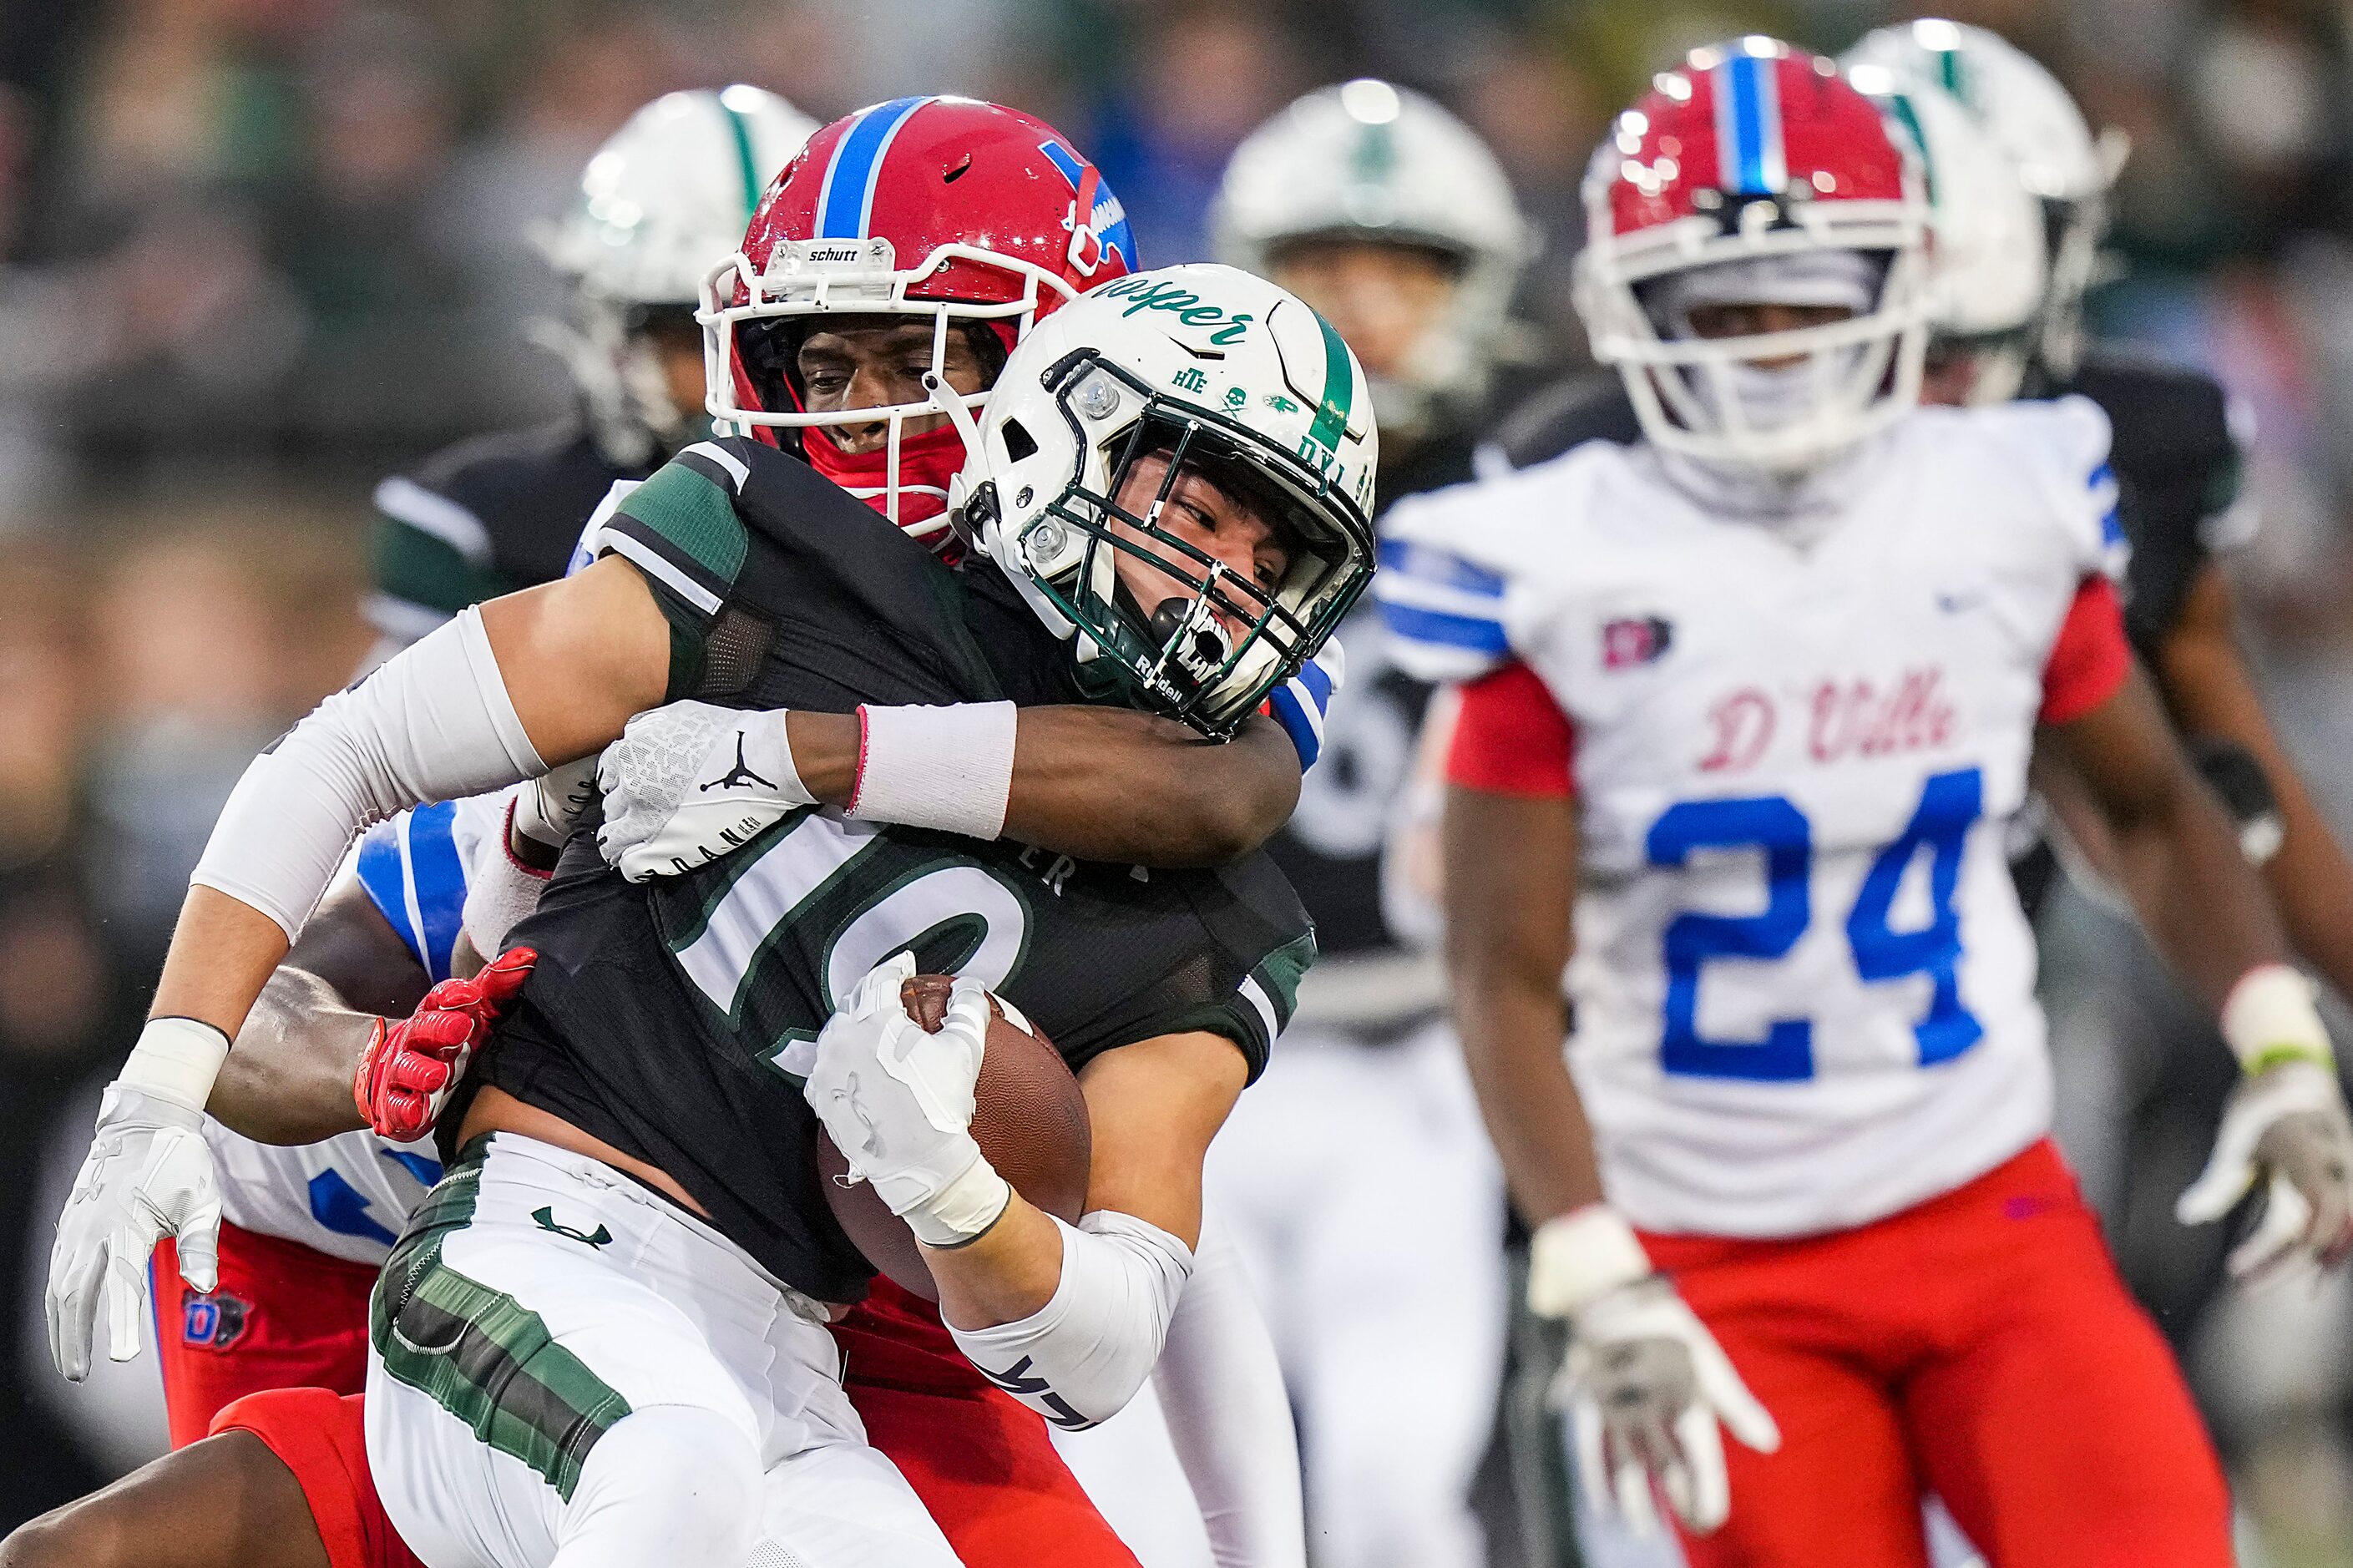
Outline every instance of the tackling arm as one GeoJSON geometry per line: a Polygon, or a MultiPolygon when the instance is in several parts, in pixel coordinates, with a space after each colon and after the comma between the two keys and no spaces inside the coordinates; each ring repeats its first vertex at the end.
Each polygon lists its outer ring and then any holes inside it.
{"type": "Polygon", "coordinates": [[[427,989],[428,977],[354,878],[332,889],[262,992],[240,1032],[207,1100],[206,1110],[234,1131],[262,1142],[287,1145],[311,1142],[364,1127],[353,1093],[353,1077],[380,1017],[406,1016],[427,989]]]}
{"type": "Polygon", "coordinates": [[[2153,672],[2176,724],[2184,736],[2231,742],[2253,758],[2269,786],[2284,832],[2274,854],[2262,863],[2262,875],[2295,948],[2319,970],[2341,995],[2353,996],[2353,868],[2268,721],[2233,635],[2231,593],[2221,567],[2210,562],[2199,573],[2176,625],[2158,651],[2153,672]]]}
{"type": "MultiPolygon", "coordinates": [[[[1298,799],[1302,766],[1292,742],[1272,720],[1256,717],[1228,744],[1212,743],[1181,724],[1130,710],[1071,705],[1019,710],[1002,836],[1078,858],[1167,868],[1221,865],[1260,846],[1287,821],[1298,799]]],[[[847,807],[857,792],[861,736],[857,716],[795,711],[787,721],[793,761],[805,786],[820,802],[847,807]]]]}

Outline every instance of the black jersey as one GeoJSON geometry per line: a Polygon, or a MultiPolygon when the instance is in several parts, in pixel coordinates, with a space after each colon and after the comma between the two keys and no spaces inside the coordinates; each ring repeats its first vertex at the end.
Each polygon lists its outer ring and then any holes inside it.
{"type": "MultiPolygon", "coordinates": [[[[1384,917],[1380,866],[1392,808],[1409,773],[1417,737],[1431,688],[1408,675],[1389,659],[1377,615],[1368,602],[1353,614],[1336,634],[1345,651],[1345,678],[1327,713],[1319,758],[1303,781],[1299,804],[1291,821],[1268,847],[1291,879],[1315,921],[1319,955],[1327,961],[1392,952],[1398,945],[1384,917]]],[[[1382,510],[1406,497],[1472,479],[1472,443],[1467,433],[1451,433],[1417,445],[1406,458],[1380,473],[1376,489],[1382,510]]],[[[1407,987],[1396,1007],[1385,1007],[1369,980],[1350,1016],[1358,1022],[1397,1023],[1436,1004],[1435,987],[1407,987]]]]}
{"type": "MultiPolygon", "coordinates": [[[[638,888],[621,880],[577,835],[549,891],[512,939],[540,952],[533,976],[470,1075],[561,1116],[679,1180],[726,1234],[786,1282],[827,1300],[856,1300],[870,1271],[830,1217],[811,1156],[818,1123],[799,1093],[816,1032],[871,965],[903,949],[926,971],[976,974],[1019,1006],[1074,1068],[1121,1044],[1194,1029],[1225,1035],[1259,1070],[1314,952],[1311,927],[1287,881],[1262,853],[1219,870],[1167,871],[1082,862],[1019,845],[852,822],[829,810],[797,812],[715,865],[638,888]]],[[[798,461],[754,440],[698,444],[632,493],[599,536],[654,582],[673,626],[673,693],[748,708],[849,709],[858,702],[1080,701],[1068,657],[990,563],[958,573],[798,461]]]]}
{"type": "Polygon", "coordinates": [[[483,437],[447,448],[377,486],[372,542],[370,619],[385,637],[406,644],[472,604],[562,577],[585,523],[617,480],[644,479],[647,468],[615,464],[601,452],[583,419],[575,418],[539,427],[483,437]]]}
{"type": "MultiPolygon", "coordinates": [[[[2103,408],[2112,426],[2110,462],[2118,485],[2118,517],[2132,548],[2124,587],[2127,631],[2143,661],[2148,662],[2176,625],[2196,575],[2213,554],[2240,543],[2252,519],[2240,504],[2241,453],[2222,390],[2209,375],[2103,350],[2088,355],[2073,376],[2036,386],[2033,395],[2048,398],[2080,394],[2103,408]]],[[[1503,459],[1516,469],[1596,439],[1628,444],[1641,438],[1639,422],[1620,377],[1604,372],[1573,379],[1538,394],[1506,421],[1495,445],[1503,459]]]]}

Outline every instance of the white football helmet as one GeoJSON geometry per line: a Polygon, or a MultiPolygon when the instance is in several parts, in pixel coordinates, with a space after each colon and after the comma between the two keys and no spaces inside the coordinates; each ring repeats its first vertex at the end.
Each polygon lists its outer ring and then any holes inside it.
{"type": "Polygon", "coordinates": [[[1446,110],[1418,92],[1365,78],[1319,90],[1293,102],[1246,138],[1229,163],[1211,215],[1212,247],[1218,261],[1270,277],[1286,243],[1316,238],[1350,237],[1435,250],[1454,260],[1461,269],[1449,310],[1413,349],[1404,373],[1371,383],[1379,418],[1394,434],[1424,426],[1440,406],[1465,407],[1482,397],[1504,335],[1512,296],[1537,246],[1536,232],[1521,213],[1505,174],[1481,138],[1446,110]]]}
{"type": "Polygon", "coordinates": [[[2031,360],[2049,275],[2039,206],[2018,178],[2013,163],[1970,113],[1948,94],[1879,67],[1862,63],[1850,68],[1849,80],[1885,107],[1895,124],[1911,136],[1920,154],[1930,212],[1931,251],[1927,282],[1932,363],[1942,356],[1966,356],[1974,365],[1966,398],[1972,405],[2003,403],[2018,395],[2031,360]]]}
{"type": "Polygon", "coordinates": [[[2109,194],[2129,152],[2129,139],[2115,127],[2094,132],[2069,92],[2047,68],[1998,34],[1980,26],[1932,18],[1879,29],[1868,35],[1842,58],[1848,68],[1871,64],[1942,89],[1964,103],[2013,162],[2024,187],[2043,207],[2048,263],[2047,290],[2037,331],[2038,359],[2059,375],[2071,373],[2082,352],[2082,300],[2094,277],[2109,216],[2109,194]]]}
{"type": "Polygon", "coordinates": [[[542,238],[542,249],[571,291],[570,321],[542,335],[565,360],[586,399],[600,447],[617,461],[638,465],[683,443],[690,421],[674,405],[656,358],[639,334],[649,321],[668,313],[691,332],[702,275],[740,245],[746,224],[769,181],[799,150],[817,125],[781,97],[757,88],[736,84],[718,90],[672,91],[638,110],[591,158],[567,215],[542,238]]]}
{"type": "MultiPolygon", "coordinates": [[[[1071,643],[1082,683],[1222,739],[1318,651],[1370,579],[1375,552],[1370,513],[1378,451],[1376,416],[1363,371],[1333,328],[1293,294],[1236,268],[1205,263],[1137,273],[1092,289],[1031,329],[1008,361],[966,444],[973,457],[955,484],[951,510],[969,542],[999,564],[1050,629],[1071,643]],[[1160,522],[1184,476],[1197,476],[1268,523],[1285,557],[1269,583],[1244,578],[1160,522]],[[1139,566],[1170,592],[1155,605],[1142,605],[1132,584],[1139,566]]],[[[941,399],[950,417],[968,421],[961,399],[941,399]]]]}

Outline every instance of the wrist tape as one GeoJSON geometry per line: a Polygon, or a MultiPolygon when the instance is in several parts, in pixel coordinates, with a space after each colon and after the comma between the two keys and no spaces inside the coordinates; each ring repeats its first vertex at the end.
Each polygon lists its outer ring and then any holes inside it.
{"type": "Polygon", "coordinates": [[[2250,970],[2235,983],[2223,1003],[2220,1021],[2221,1033],[2246,1072],[2254,1073],[2281,1060],[2306,1059],[2325,1063],[2334,1061],[2331,1045],[2316,1007],[2313,984],[2304,974],[2284,963],[2263,963],[2250,970]]]}
{"type": "Polygon", "coordinates": [[[1606,1204],[1596,1203],[1557,1216],[1537,1228],[1531,1240],[1528,1304],[1531,1311],[1543,1318],[1569,1317],[1603,1295],[1650,1276],[1654,1270],[1632,1228],[1606,1204]]]}
{"type": "Polygon", "coordinates": [[[214,1083],[230,1048],[229,1037],[216,1026],[187,1017],[167,1016],[149,1020],[114,1083],[117,1087],[139,1091],[195,1112],[203,1112],[214,1083]]]}
{"type": "Polygon", "coordinates": [[[859,818],[943,831],[993,841],[1003,830],[1012,783],[1018,710],[1010,701],[946,706],[860,706],[860,761],[848,816],[859,818]]]}

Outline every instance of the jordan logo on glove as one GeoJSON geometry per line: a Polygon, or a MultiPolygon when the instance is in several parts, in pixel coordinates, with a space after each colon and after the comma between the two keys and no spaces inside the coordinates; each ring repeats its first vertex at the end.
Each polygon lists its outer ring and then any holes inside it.
{"type": "Polygon", "coordinates": [[[717,788],[736,788],[747,784],[755,784],[773,790],[776,787],[773,783],[749,769],[744,754],[745,738],[739,730],[735,735],[736,750],[734,766],[720,778],[699,785],[699,793],[717,788]]]}

